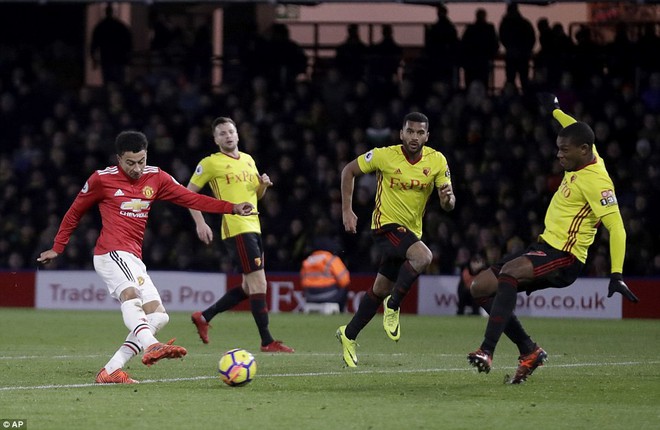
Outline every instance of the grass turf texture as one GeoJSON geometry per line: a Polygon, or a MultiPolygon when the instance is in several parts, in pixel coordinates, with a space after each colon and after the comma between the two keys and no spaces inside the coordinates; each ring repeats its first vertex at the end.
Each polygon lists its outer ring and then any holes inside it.
{"type": "Polygon", "coordinates": [[[397,344],[388,339],[382,328],[382,318],[379,314],[358,338],[358,369],[342,368],[341,348],[334,336],[337,327],[348,322],[351,315],[271,314],[271,333],[296,349],[296,354],[268,354],[259,352],[259,340],[250,312],[225,313],[213,319],[209,345],[202,345],[187,313],[172,313],[169,325],[157,336],[163,342],[174,336],[189,352],[183,360],[165,360],[147,369],[136,356],[125,369],[140,385],[94,385],[94,376],[122,342],[126,333],[119,312],[58,311],[2,309],[0,313],[0,419],[26,419],[29,429],[155,428],[290,429],[551,429],[657,429],[660,424],[660,322],[647,320],[602,321],[523,318],[528,330],[549,354],[549,362],[521,386],[503,385],[504,375],[514,373],[518,352],[506,338],[501,340],[490,374],[479,374],[467,365],[466,354],[478,347],[487,321],[479,317],[430,317],[402,315],[402,338],[397,344]],[[242,388],[229,388],[217,378],[217,362],[224,351],[240,346],[255,354],[259,370],[254,382],[242,388]]]}

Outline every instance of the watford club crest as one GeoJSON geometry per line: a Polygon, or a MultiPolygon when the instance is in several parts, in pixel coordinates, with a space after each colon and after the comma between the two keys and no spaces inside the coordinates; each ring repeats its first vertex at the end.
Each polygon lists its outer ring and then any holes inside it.
{"type": "Polygon", "coordinates": [[[431,169],[427,167],[423,169],[423,174],[428,177],[429,173],[430,175],[431,169]]]}
{"type": "Polygon", "coordinates": [[[254,262],[257,267],[260,267],[262,263],[262,259],[258,257],[254,259],[254,262]]]}

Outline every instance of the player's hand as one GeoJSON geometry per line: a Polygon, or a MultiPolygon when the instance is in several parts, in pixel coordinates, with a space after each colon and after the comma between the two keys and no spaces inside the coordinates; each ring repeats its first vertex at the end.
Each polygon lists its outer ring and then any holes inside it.
{"type": "Polygon", "coordinates": [[[454,209],[454,202],[452,201],[453,193],[453,189],[451,184],[445,184],[439,189],[441,207],[446,211],[450,211],[454,209]]]}
{"type": "Polygon", "coordinates": [[[342,215],[344,227],[346,232],[356,233],[357,219],[357,215],[351,210],[343,211],[342,215]]]}
{"type": "Polygon", "coordinates": [[[537,94],[537,98],[542,112],[546,114],[550,114],[550,116],[555,109],[561,109],[559,104],[558,99],[554,94],[546,92],[542,92],[537,94]]]}
{"type": "Polygon", "coordinates": [[[255,215],[259,215],[255,208],[253,204],[246,202],[242,202],[244,203],[234,204],[232,213],[235,214],[243,216],[255,215]]]}
{"type": "Polygon", "coordinates": [[[48,250],[43,252],[42,252],[38,258],[37,257],[37,261],[43,264],[46,264],[58,257],[58,253],[51,249],[48,250]]]}
{"type": "Polygon", "coordinates": [[[613,294],[618,292],[624,297],[630,301],[634,303],[640,302],[638,298],[628,287],[624,282],[621,273],[612,273],[610,276],[610,280],[608,288],[608,298],[613,296],[613,294]]]}
{"type": "Polygon", "coordinates": [[[203,242],[208,245],[212,242],[213,238],[213,232],[211,228],[205,223],[196,226],[196,231],[199,239],[203,242]]]}
{"type": "Polygon", "coordinates": [[[273,184],[268,175],[264,173],[265,174],[262,174],[258,177],[259,181],[259,183],[267,187],[273,186],[273,184]]]}

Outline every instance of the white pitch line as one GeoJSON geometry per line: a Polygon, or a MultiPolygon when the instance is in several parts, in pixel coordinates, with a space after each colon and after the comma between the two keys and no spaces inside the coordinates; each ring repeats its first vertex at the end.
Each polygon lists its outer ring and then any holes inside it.
{"type": "MultiPolygon", "coordinates": [[[[29,355],[17,356],[0,356],[0,360],[17,360],[40,359],[45,359],[49,360],[54,359],[64,359],[69,360],[79,358],[96,358],[107,357],[111,354],[96,354],[92,355],[70,355],[48,356],[29,355]]],[[[337,356],[338,353],[295,353],[295,355],[285,355],[279,354],[278,357],[312,357],[316,356],[321,357],[337,356]]],[[[403,356],[408,354],[406,353],[364,353],[359,356],[371,356],[375,357],[380,356],[403,356]]],[[[464,357],[466,354],[422,354],[425,355],[431,355],[437,357],[464,357]]],[[[215,353],[206,352],[193,354],[196,356],[220,356],[223,351],[215,353]]],[[[254,353],[255,356],[277,356],[271,353],[254,353]]]]}
{"type": "Polygon", "coordinates": [[[108,355],[93,354],[95,355],[70,355],[48,356],[39,356],[35,355],[29,356],[26,355],[22,356],[0,356],[0,360],[16,360],[39,359],[64,359],[87,358],[95,358],[104,357],[108,355]]]}
{"type": "MultiPolygon", "coordinates": [[[[431,373],[475,371],[472,368],[467,367],[463,368],[443,368],[421,369],[407,369],[391,370],[387,369],[357,370],[345,369],[344,371],[293,373],[272,374],[259,375],[259,378],[303,377],[311,377],[334,376],[358,374],[392,374],[415,373],[431,373]]],[[[0,387],[0,392],[5,391],[36,390],[77,388],[118,386],[114,384],[103,384],[87,383],[85,384],[47,385],[31,386],[14,386],[0,387]]],[[[660,361],[632,362],[591,363],[579,363],[552,365],[551,368],[593,367],[598,366],[630,366],[641,365],[660,364],[660,361]]],[[[144,380],[140,381],[141,384],[164,383],[216,379],[218,376],[196,376],[198,377],[158,379],[144,380]]],[[[516,369],[512,367],[498,367],[498,370],[516,369]]]]}

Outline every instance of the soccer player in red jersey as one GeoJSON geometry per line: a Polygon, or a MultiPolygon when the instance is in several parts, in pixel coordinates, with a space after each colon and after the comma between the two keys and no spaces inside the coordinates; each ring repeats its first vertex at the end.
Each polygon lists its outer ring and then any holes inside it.
{"type": "Polygon", "coordinates": [[[161,359],[183,357],[187,352],[185,348],[172,344],[173,340],[165,344],[159,342],[154,335],[170,321],[158,292],[150,277],[142,260],[142,245],[149,212],[155,200],[166,200],[182,206],[215,213],[234,214],[246,216],[253,213],[255,207],[250,203],[234,204],[194,193],[179,184],[172,176],[158,168],[146,165],[148,141],[143,133],[135,131],[124,131],[117,136],[115,143],[118,165],[95,171],[86,182],[62,220],[52,248],[41,253],[37,261],[46,264],[63,252],[72,233],[85,213],[94,205],[98,205],[103,225],[94,252],[94,268],[105,283],[111,296],[120,301],[123,320],[130,333],[123,344],[96,376],[96,383],[136,383],[121,369],[130,359],[144,349],[142,361],[148,367],[161,359]]]}

